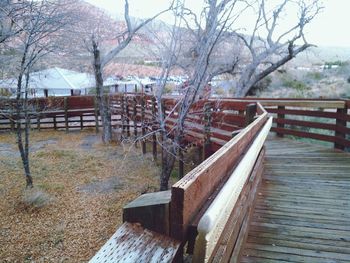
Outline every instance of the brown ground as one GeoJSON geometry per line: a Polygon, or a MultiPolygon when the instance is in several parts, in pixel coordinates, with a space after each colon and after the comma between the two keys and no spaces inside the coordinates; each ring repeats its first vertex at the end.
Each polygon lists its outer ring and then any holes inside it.
{"type": "Polygon", "coordinates": [[[32,141],[35,146],[31,155],[32,172],[36,189],[47,193],[51,200],[49,204],[40,208],[34,208],[24,202],[24,188],[25,182],[22,168],[15,144],[14,134],[0,134],[0,262],[83,262],[89,260],[114,232],[121,223],[122,206],[144,192],[157,190],[159,168],[154,165],[149,155],[141,156],[139,148],[130,150],[128,145],[117,145],[105,146],[94,135],[93,131],[73,132],[46,132],[32,132],[32,141]]]}

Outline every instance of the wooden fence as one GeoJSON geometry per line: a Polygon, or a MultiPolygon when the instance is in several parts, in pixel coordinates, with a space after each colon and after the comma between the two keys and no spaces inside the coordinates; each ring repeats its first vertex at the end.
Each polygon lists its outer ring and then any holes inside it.
{"type": "MultiPolygon", "coordinates": [[[[80,97],[54,97],[33,99],[29,100],[29,110],[30,125],[31,129],[56,129],[54,130],[63,129],[67,130],[72,129],[82,129],[88,127],[95,127],[99,125],[98,118],[98,113],[95,108],[94,97],[90,96],[82,96],[80,97]]],[[[0,99],[0,130],[14,130],[16,122],[20,121],[24,124],[24,118],[21,116],[16,116],[15,111],[15,100],[8,100],[0,99]]]]}
{"type": "MultiPolygon", "coordinates": [[[[183,145],[192,144],[205,147],[204,158],[209,156],[223,145],[232,137],[232,131],[238,131],[249,122],[249,116],[245,114],[246,108],[251,102],[225,102],[201,101],[193,105],[185,121],[185,132],[183,141],[183,145]]],[[[29,101],[30,112],[29,113],[31,129],[47,129],[64,130],[79,129],[95,127],[97,132],[101,124],[101,119],[93,96],[82,96],[80,97],[58,97],[35,99],[29,101]]],[[[159,128],[158,113],[159,107],[154,97],[147,96],[143,96],[136,94],[117,94],[109,97],[112,123],[115,132],[126,138],[140,138],[144,154],[146,150],[146,142],[151,141],[154,158],[157,158],[157,140],[155,131],[159,128]]],[[[0,100],[0,130],[6,131],[15,129],[16,122],[24,122],[23,116],[16,116],[14,108],[15,100],[0,100]]],[[[162,102],[162,108],[166,117],[166,126],[169,132],[176,126],[178,111],[177,99],[173,98],[165,98],[162,102]]]]}
{"type": "MultiPolygon", "coordinates": [[[[288,135],[332,143],[334,147],[343,150],[350,147],[350,116],[349,112],[350,100],[294,99],[272,99],[268,98],[250,99],[240,99],[224,98],[219,100],[215,99],[199,102],[193,108],[186,121],[187,130],[186,139],[195,143],[199,143],[209,136],[203,133],[203,129],[210,130],[211,144],[211,152],[218,150],[231,137],[231,133],[241,129],[246,123],[245,109],[249,103],[259,101],[274,118],[274,125],[272,130],[280,136],[288,135]],[[203,109],[207,104],[207,114],[203,109]]],[[[31,129],[81,129],[87,127],[100,127],[101,123],[98,111],[93,96],[83,96],[79,97],[56,97],[31,100],[30,104],[33,109],[31,116],[31,129]]],[[[112,116],[112,124],[128,137],[132,129],[135,136],[145,135],[156,120],[158,106],[153,98],[149,96],[141,96],[133,94],[126,95],[114,95],[110,97],[112,116]]],[[[0,100],[0,130],[13,130],[19,118],[13,114],[13,100],[0,100]]],[[[164,98],[163,104],[166,114],[170,114],[166,120],[169,127],[176,124],[177,113],[175,108],[177,99],[173,97],[164,98]]]]}
{"type": "Polygon", "coordinates": [[[288,135],[313,139],[321,141],[333,143],[335,148],[343,150],[348,147],[350,147],[350,127],[348,127],[347,122],[350,122],[350,116],[348,112],[349,106],[349,101],[293,101],[283,100],[285,101],[265,102],[264,105],[267,111],[275,116],[274,120],[277,125],[271,130],[276,132],[279,136],[288,135]]]}
{"type": "MultiPolygon", "coordinates": [[[[350,147],[350,115],[349,111],[350,107],[350,100],[346,100],[336,99],[332,100],[318,99],[281,99],[261,98],[255,99],[250,98],[246,99],[240,99],[240,101],[249,101],[254,102],[259,101],[269,114],[274,117],[274,125],[271,130],[275,132],[280,136],[289,135],[301,138],[306,138],[325,142],[333,144],[334,148],[343,150],[350,147]]],[[[225,100],[234,100],[228,98],[225,100]]]]}

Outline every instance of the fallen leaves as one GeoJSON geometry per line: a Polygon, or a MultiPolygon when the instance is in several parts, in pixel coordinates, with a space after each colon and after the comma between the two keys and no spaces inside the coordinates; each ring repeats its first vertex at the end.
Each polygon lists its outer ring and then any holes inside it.
{"type": "MultiPolygon", "coordinates": [[[[41,208],[35,209],[25,209],[21,204],[25,183],[20,160],[11,156],[2,158],[0,165],[0,262],[75,262],[88,261],[109,238],[121,223],[122,207],[145,191],[157,189],[159,170],[151,160],[150,156],[140,154],[140,149],[130,148],[127,153],[121,146],[115,145],[106,146],[99,142],[99,135],[95,141],[89,140],[93,145],[86,150],[81,144],[86,136],[94,136],[93,131],[87,131],[68,133],[57,131],[51,131],[31,132],[31,143],[55,139],[54,143],[47,144],[42,148],[31,153],[30,158],[34,185],[53,198],[49,204],[41,208]],[[110,178],[118,178],[112,181],[116,186],[104,191],[93,192],[93,185],[108,185],[110,178]],[[79,191],[77,190],[89,184],[89,191],[79,191]]],[[[13,145],[12,151],[16,152],[15,138],[14,134],[0,134],[0,144],[5,143],[13,145]]]]}

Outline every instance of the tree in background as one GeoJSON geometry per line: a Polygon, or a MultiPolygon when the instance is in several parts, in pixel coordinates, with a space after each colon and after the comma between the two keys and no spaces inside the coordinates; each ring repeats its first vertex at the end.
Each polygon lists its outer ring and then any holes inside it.
{"type": "Polygon", "coordinates": [[[117,44],[109,50],[101,54],[101,36],[98,29],[93,31],[90,38],[92,48],[91,51],[93,55],[93,66],[96,85],[96,97],[99,107],[100,114],[102,122],[103,132],[102,138],[105,143],[111,142],[112,138],[111,115],[110,113],[108,97],[103,95],[103,87],[104,69],[118,54],[128,46],[139,30],[162,14],[170,10],[171,6],[167,9],[160,12],[148,19],[138,22],[132,23],[129,12],[129,4],[128,0],[125,0],[124,14],[125,24],[126,26],[121,30],[116,28],[117,32],[113,34],[113,38],[117,40],[117,44]]]}
{"type": "Polygon", "coordinates": [[[168,55],[164,56],[162,77],[158,86],[157,97],[159,110],[158,115],[162,141],[161,145],[163,150],[163,168],[161,176],[160,190],[168,190],[168,182],[184,133],[184,124],[191,106],[203,96],[205,88],[214,77],[224,74],[231,74],[235,84],[235,95],[239,97],[245,96],[258,82],[308,48],[313,46],[307,42],[304,32],[306,26],[311,22],[321,9],[317,0],[311,1],[306,0],[292,1],[284,0],[275,2],[275,5],[267,5],[265,0],[250,1],[234,0],[205,0],[202,11],[196,12],[187,8],[185,0],[180,0],[176,3],[177,8],[175,13],[177,24],[173,27],[172,36],[165,50],[168,55]],[[175,127],[168,132],[165,125],[167,118],[161,108],[161,101],[169,72],[175,67],[181,67],[188,75],[188,85],[183,89],[184,95],[178,99],[177,108],[178,114],[175,127]],[[284,28],[282,25],[286,9],[295,11],[294,22],[288,21],[284,28]],[[242,20],[245,14],[250,14],[250,20],[253,24],[243,28],[244,24],[242,20]],[[256,17],[251,20],[252,15],[256,17]]]}
{"type": "Polygon", "coordinates": [[[29,145],[30,115],[35,109],[30,106],[28,100],[28,87],[30,79],[30,74],[34,69],[35,64],[48,54],[57,50],[57,42],[60,36],[61,31],[65,25],[72,23],[72,18],[65,10],[65,6],[70,3],[66,1],[54,1],[45,0],[41,1],[7,1],[7,5],[0,7],[2,36],[1,49],[5,45],[9,46],[18,54],[13,62],[14,66],[14,74],[16,75],[17,85],[14,109],[13,112],[16,117],[16,135],[17,143],[24,169],[27,187],[33,187],[33,181],[30,169],[29,154],[29,145]],[[23,124],[21,120],[25,120],[23,124]]]}

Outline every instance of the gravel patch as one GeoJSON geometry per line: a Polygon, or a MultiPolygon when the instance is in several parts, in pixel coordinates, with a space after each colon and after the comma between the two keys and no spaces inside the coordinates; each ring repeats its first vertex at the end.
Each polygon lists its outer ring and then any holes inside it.
{"type": "Polygon", "coordinates": [[[12,144],[4,143],[0,143],[0,156],[3,157],[19,157],[20,155],[18,150],[13,148],[13,146],[12,144]]]}
{"type": "Polygon", "coordinates": [[[100,137],[102,136],[98,135],[88,135],[84,137],[82,143],[80,145],[81,149],[86,150],[90,150],[92,149],[94,144],[98,142],[100,142],[101,138],[100,137]]]}
{"type": "MultiPolygon", "coordinates": [[[[0,157],[6,157],[15,158],[20,157],[20,154],[16,144],[12,144],[4,143],[0,143],[0,157]]],[[[34,152],[36,152],[44,148],[48,145],[57,143],[58,139],[54,138],[52,139],[45,140],[34,142],[30,142],[30,144],[29,151],[33,153],[34,152]]]]}
{"type": "Polygon", "coordinates": [[[52,144],[56,144],[58,140],[57,138],[53,138],[45,140],[35,142],[30,145],[30,152],[35,152],[45,148],[48,145],[52,144]]]}

